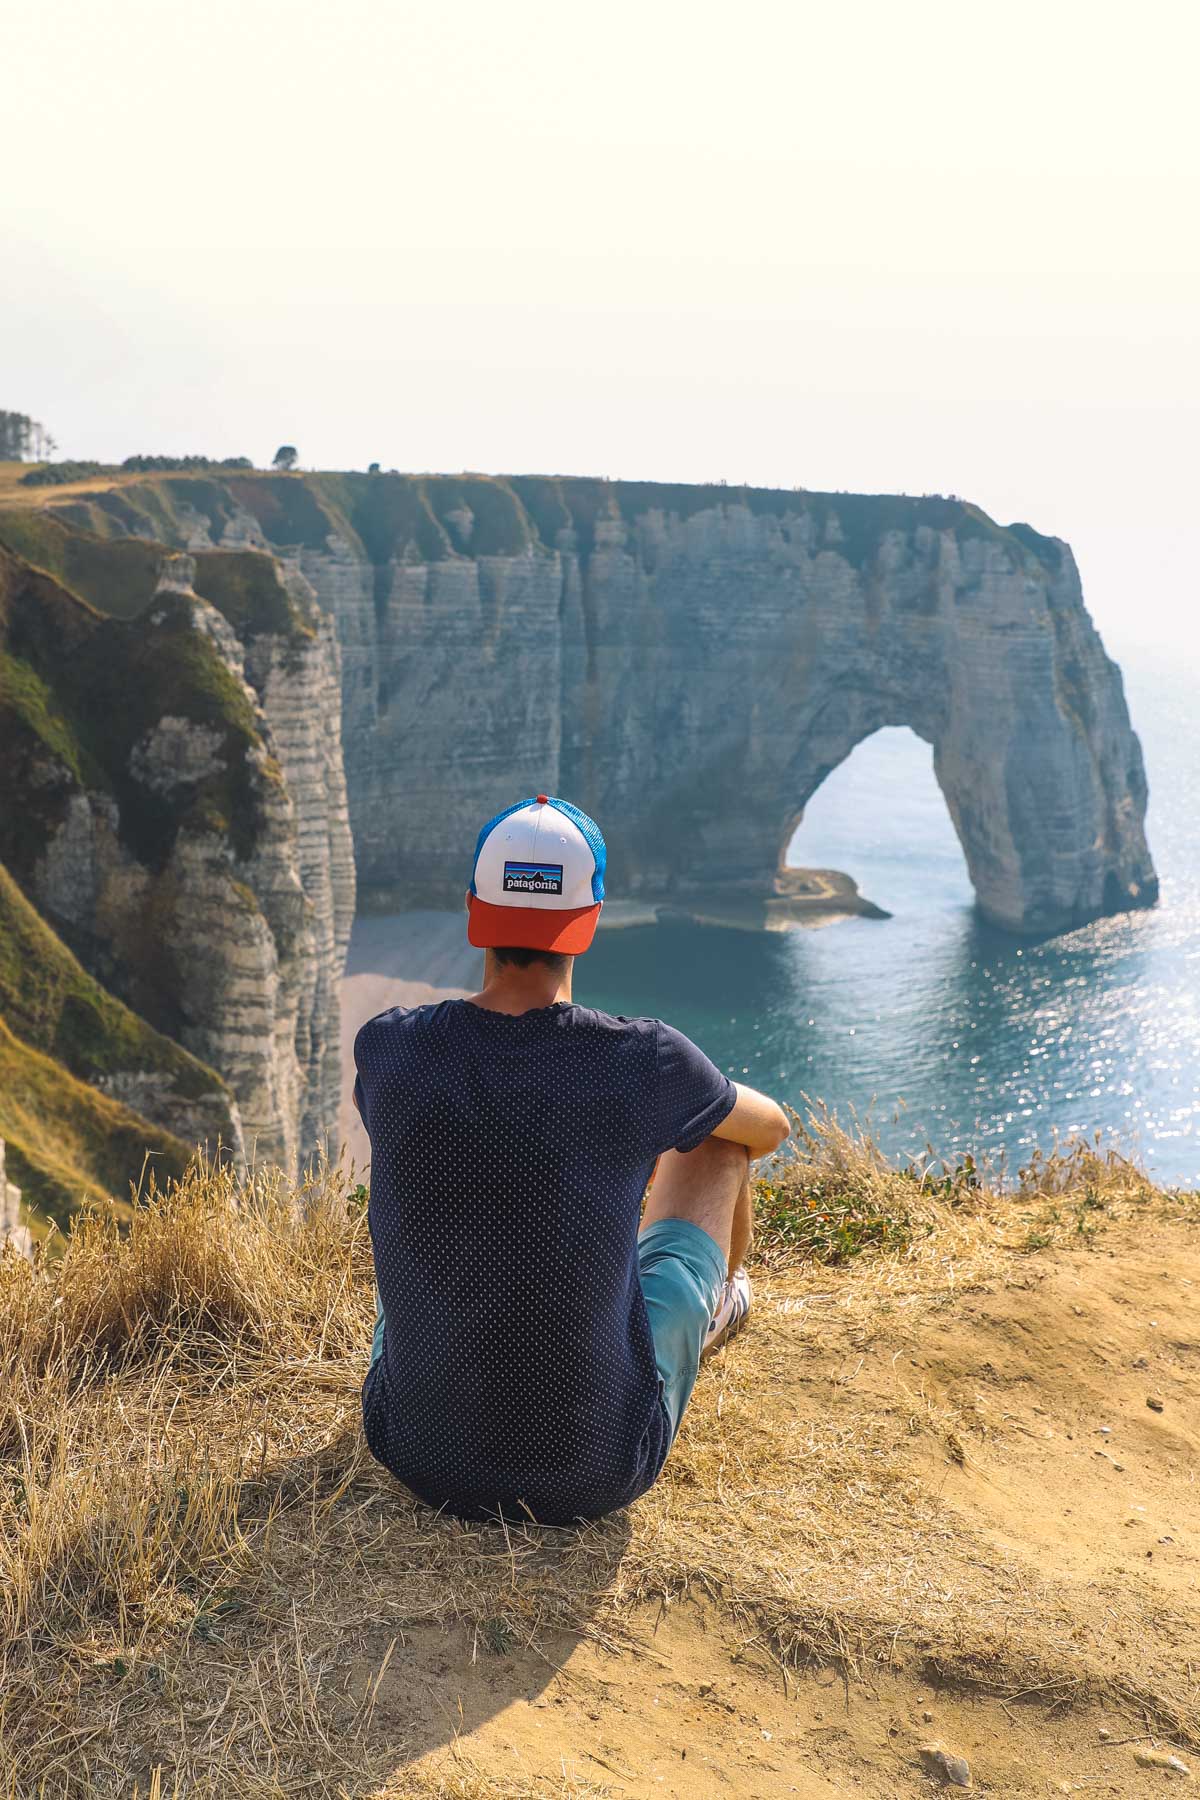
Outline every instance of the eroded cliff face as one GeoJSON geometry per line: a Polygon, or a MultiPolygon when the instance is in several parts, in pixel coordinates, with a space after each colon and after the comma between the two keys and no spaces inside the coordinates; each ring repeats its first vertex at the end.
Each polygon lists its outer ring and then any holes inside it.
{"type": "MultiPolygon", "coordinates": [[[[142,1017],[222,1075],[235,1099],[233,1150],[294,1169],[336,1124],[339,1088],[337,991],[354,904],[354,878],[340,750],[340,670],[335,632],[303,580],[261,556],[199,558],[159,553],[159,579],[150,595],[104,587],[111,572],[98,546],[79,580],[127,615],[107,618],[30,566],[5,556],[5,648],[19,674],[6,724],[9,772],[24,809],[0,819],[7,861],[23,887],[88,968],[142,1017]]],[[[201,1118],[181,1120],[149,1081],[132,1077],[138,1093],[110,1090],[189,1140],[215,1137],[201,1118]]]]}
{"type": "Polygon", "coordinates": [[[294,1047],[301,1078],[297,1122],[299,1148],[304,1155],[324,1140],[337,1120],[340,1107],[339,989],[355,908],[355,868],[342,754],[340,654],[333,620],[319,609],[311,588],[294,569],[284,574],[289,593],[312,634],[302,638],[264,631],[246,643],[244,670],[261,708],[268,742],[281,768],[294,813],[296,869],[310,909],[307,927],[313,950],[302,959],[294,1047]]]}
{"type": "Polygon", "coordinates": [[[1157,887],[1143,832],[1146,780],[1117,672],[1088,619],[1070,549],[1023,526],[1004,529],[962,501],[614,484],[582,479],[374,476],[164,481],[87,503],[89,529],[161,533],[168,516],[181,543],[266,546],[310,583],[341,641],[345,762],[359,882],[377,900],[457,904],[477,823],[522,792],[561,791],[597,815],[609,837],[612,892],[657,897],[716,891],[772,892],[785,846],[813,791],[858,742],[883,725],[908,725],[934,746],[936,768],[983,913],[1013,931],[1052,931],[1155,898],[1157,887]]]}

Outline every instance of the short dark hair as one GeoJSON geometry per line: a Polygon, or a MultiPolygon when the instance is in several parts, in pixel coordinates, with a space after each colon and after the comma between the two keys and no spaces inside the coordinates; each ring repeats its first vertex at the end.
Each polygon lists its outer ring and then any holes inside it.
{"type": "Polygon", "coordinates": [[[564,973],[570,959],[568,955],[535,948],[513,946],[493,947],[493,954],[500,963],[525,969],[534,964],[542,964],[560,974],[564,973]]]}

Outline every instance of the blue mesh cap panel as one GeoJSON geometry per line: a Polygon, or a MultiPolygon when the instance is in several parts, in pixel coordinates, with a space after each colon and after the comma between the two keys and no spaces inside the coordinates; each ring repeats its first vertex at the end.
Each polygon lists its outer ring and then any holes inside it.
{"type": "Polygon", "coordinates": [[[473,859],[470,886],[470,892],[476,895],[475,873],[479,855],[486,840],[492,831],[508,816],[533,804],[537,796],[530,796],[502,810],[484,825],[478,835],[473,859]]]}
{"type": "Polygon", "coordinates": [[[595,868],[592,880],[593,899],[597,904],[604,900],[604,879],[606,868],[606,845],[602,834],[593,820],[574,805],[558,797],[550,797],[548,803],[571,820],[581,832],[594,856],[595,868]]]}

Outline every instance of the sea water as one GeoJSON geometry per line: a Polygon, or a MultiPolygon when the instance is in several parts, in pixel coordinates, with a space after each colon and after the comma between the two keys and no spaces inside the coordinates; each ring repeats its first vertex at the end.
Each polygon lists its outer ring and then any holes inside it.
{"type": "Polygon", "coordinates": [[[906,730],[882,730],[856,750],[814,796],[788,854],[794,864],[841,869],[893,917],[883,920],[852,919],[818,930],[760,933],[677,925],[602,932],[577,969],[576,998],[611,1011],[660,1014],[694,1037],[729,1074],[803,1108],[806,1096],[865,1122],[888,1152],[956,1161],[969,1151],[1001,1159],[1010,1171],[1063,1136],[1096,1133],[1140,1159],[1163,1183],[1200,1186],[1200,748],[1194,660],[1130,651],[1120,655],[1132,714],[1143,745],[1151,792],[1148,833],[1163,892],[1158,907],[1105,919],[1054,939],[1030,943],[993,930],[978,919],[960,847],[933,775],[930,748],[906,730]]]}

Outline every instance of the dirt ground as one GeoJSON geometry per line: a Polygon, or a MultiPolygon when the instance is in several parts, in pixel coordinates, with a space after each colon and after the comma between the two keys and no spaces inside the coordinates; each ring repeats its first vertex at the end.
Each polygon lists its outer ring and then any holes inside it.
{"type": "MultiPolygon", "coordinates": [[[[377,1682],[372,1730],[410,1742],[416,1755],[382,1790],[401,1795],[420,1782],[513,1783],[513,1791],[672,1797],[865,1795],[882,1799],[957,1790],[920,1752],[935,1742],[967,1760],[975,1790],[989,1795],[1149,1795],[1186,1778],[1139,1766],[1134,1753],[1177,1748],[1151,1730],[1141,1707],[1087,1696],[1097,1676],[1116,1694],[1152,1660],[1192,1689],[1200,1655],[1200,1315],[1200,1242],[1159,1228],[1132,1241],[1020,1264],[1013,1277],[907,1323],[902,1313],[869,1337],[842,1325],[835,1302],[766,1286],[752,1327],[724,1355],[748,1377],[754,1400],[822,1436],[845,1414],[859,1433],[865,1413],[877,1418],[938,1521],[946,1544],[943,1600],[962,1595],[964,1641],[990,1616],[995,1646],[1040,1620],[1047,1665],[1044,1684],[1029,1693],[989,1694],[985,1657],[975,1686],[898,1639],[895,1664],[847,1678],[833,1666],[789,1672],[749,1619],[701,1593],[636,1611],[620,1648],[565,1635],[528,1650],[454,1627],[376,1633],[354,1665],[355,1683],[377,1682]]],[[[729,1369],[706,1374],[718,1387],[729,1369]]]]}

